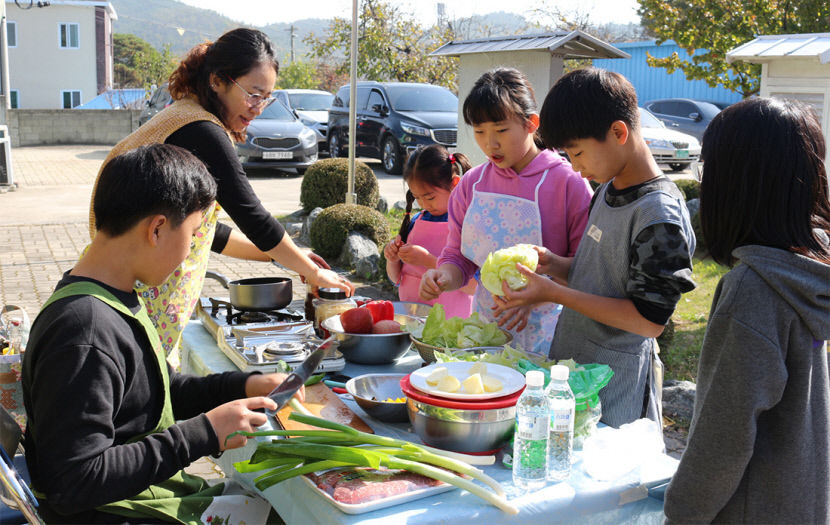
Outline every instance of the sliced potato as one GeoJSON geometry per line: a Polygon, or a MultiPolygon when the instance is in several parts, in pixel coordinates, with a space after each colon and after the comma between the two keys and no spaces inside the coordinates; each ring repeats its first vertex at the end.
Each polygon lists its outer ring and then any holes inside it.
{"type": "Polygon", "coordinates": [[[481,375],[477,373],[471,375],[466,379],[462,383],[465,393],[472,394],[482,394],[484,391],[481,375]]]}
{"type": "Polygon", "coordinates": [[[428,385],[433,386],[437,385],[442,378],[448,375],[448,371],[446,367],[440,366],[432,371],[426,378],[425,380],[428,385]]]}
{"type": "Polygon", "coordinates": [[[496,377],[491,375],[485,375],[482,380],[484,390],[489,393],[501,391],[503,387],[502,381],[496,377]]]}
{"type": "Polygon", "coordinates": [[[456,392],[461,386],[460,382],[455,376],[447,375],[440,379],[437,385],[437,388],[442,391],[450,393],[456,392]]]}
{"type": "Polygon", "coordinates": [[[469,375],[480,374],[482,377],[486,375],[487,371],[487,366],[485,362],[478,361],[473,364],[468,371],[469,375]]]}

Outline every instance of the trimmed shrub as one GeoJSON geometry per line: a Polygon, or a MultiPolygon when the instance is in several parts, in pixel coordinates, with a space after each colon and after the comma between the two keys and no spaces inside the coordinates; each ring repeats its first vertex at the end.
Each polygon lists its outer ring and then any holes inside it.
{"type": "Polygon", "coordinates": [[[691,179],[679,179],[674,181],[685,197],[686,201],[694,199],[699,198],[700,194],[700,184],[697,180],[691,179]]]}
{"type": "MultiPolygon", "coordinates": [[[[307,169],[302,182],[300,199],[303,210],[307,213],[318,207],[327,208],[336,204],[344,203],[348,184],[348,159],[342,158],[332,158],[318,161],[307,169]]],[[[355,191],[357,195],[357,203],[371,208],[376,208],[379,198],[379,193],[377,180],[372,170],[364,163],[360,161],[355,161],[355,191]]]]}
{"type": "Polygon", "coordinates": [[[347,238],[349,232],[354,231],[358,232],[373,240],[379,247],[379,252],[390,239],[388,222],[383,214],[367,206],[352,204],[337,204],[323,210],[312,224],[310,232],[311,245],[314,251],[325,258],[335,258],[339,257],[347,238]]]}

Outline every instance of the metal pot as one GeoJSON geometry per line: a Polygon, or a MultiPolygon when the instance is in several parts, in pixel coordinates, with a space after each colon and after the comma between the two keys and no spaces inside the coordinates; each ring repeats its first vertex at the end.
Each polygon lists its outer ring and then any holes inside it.
{"type": "Polygon", "coordinates": [[[207,271],[205,277],[217,280],[228,290],[231,304],[240,310],[257,311],[268,311],[283,308],[292,301],[292,282],[291,278],[280,277],[249,278],[231,281],[225,276],[215,271],[207,271]]]}

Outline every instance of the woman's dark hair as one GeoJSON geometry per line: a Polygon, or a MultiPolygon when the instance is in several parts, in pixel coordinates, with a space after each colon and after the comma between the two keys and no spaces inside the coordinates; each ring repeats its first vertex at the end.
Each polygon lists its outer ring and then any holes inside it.
{"type": "Polygon", "coordinates": [[[814,229],[830,232],[830,207],[827,176],[824,162],[826,151],[821,127],[814,111],[808,106],[796,101],[765,98],[751,98],[730,106],[713,119],[704,133],[701,157],[704,162],[700,200],[701,225],[710,255],[719,263],[731,265],[735,262],[731,251],[743,245],[761,245],[794,252],[821,261],[830,262],[830,248],[823,244],[814,229]]]}
{"type": "Polygon", "coordinates": [[[163,144],[152,144],[134,149],[113,158],[102,170],[94,197],[93,207],[96,229],[114,237],[124,234],[144,218],[158,214],[166,216],[174,227],[180,226],[187,217],[194,212],[207,209],[216,197],[216,183],[202,162],[190,152],[178,146],[163,144]]]}
{"type": "Polygon", "coordinates": [[[550,90],[541,108],[539,133],[546,147],[555,149],[565,147],[574,140],[590,138],[603,142],[613,122],[622,121],[632,130],[639,129],[639,112],[636,91],[632,84],[623,76],[617,73],[591,67],[572,71],[559,79],[550,90]]]}
{"type": "Polygon", "coordinates": [[[529,120],[531,116],[537,112],[537,108],[533,89],[527,77],[520,71],[513,68],[501,67],[489,71],[480,76],[467,96],[464,102],[462,111],[466,125],[475,125],[487,122],[500,122],[515,116],[525,121],[529,120]]]}
{"type": "MultiPolygon", "coordinates": [[[[175,101],[191,94],[196,96],[200,105],[224,122],[225,110],[216,94],[210,86],[210,78],[213,73],[225,82],[245,75],[258,65],[264,63],[272,64],[275,72],[279,73],[279,64],[276,58],[272,43],[265,33],[254,29],[240,28],[226,32],[213,43],[205,42],[194,47],[182,61],[169,78],[169,91],[175,101]]],[[[230,132],[236,142],[244,141],[246,133],[238,132],[230,132]]]]}
{"type": "MultiPolygon", "coordinates": [[[[417,148],[408,158],[403,173],[404,182],[416,179],[426,184],[450,191],[454,188],[454,177],[459,177],[471,168],[471,164],[467,156],[461,153],[450,153],[443,145],[434,144],[429,146],[417,148]]],[[[407,189],[406,196],[406,210],[400,229],[401,238],[405,240],[409,232],[411,223],[410,215],[415,198],[411,191],[407,189]]]]}

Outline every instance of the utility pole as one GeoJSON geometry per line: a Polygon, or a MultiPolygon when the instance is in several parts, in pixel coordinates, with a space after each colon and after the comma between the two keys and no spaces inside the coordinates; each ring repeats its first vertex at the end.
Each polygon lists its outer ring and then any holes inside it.
{"type": "Polygon", "coordinates": [[[295,58],[295,40],[296,36],[295,27],[293,24],[290,27],[290,62],[294,64],[295,58]]]}
{"type": "Polygon", "coordinates": [[[6,11],[6,4],[4,0],[0,4],[0,59],[2,59],[2,93],[4,97],[5,110],[2,112],[4,116],[3,125],[7,120],[7,111],[11,109],[10,82],[9,77],[8,54],[7,20],[6,11]]]}

